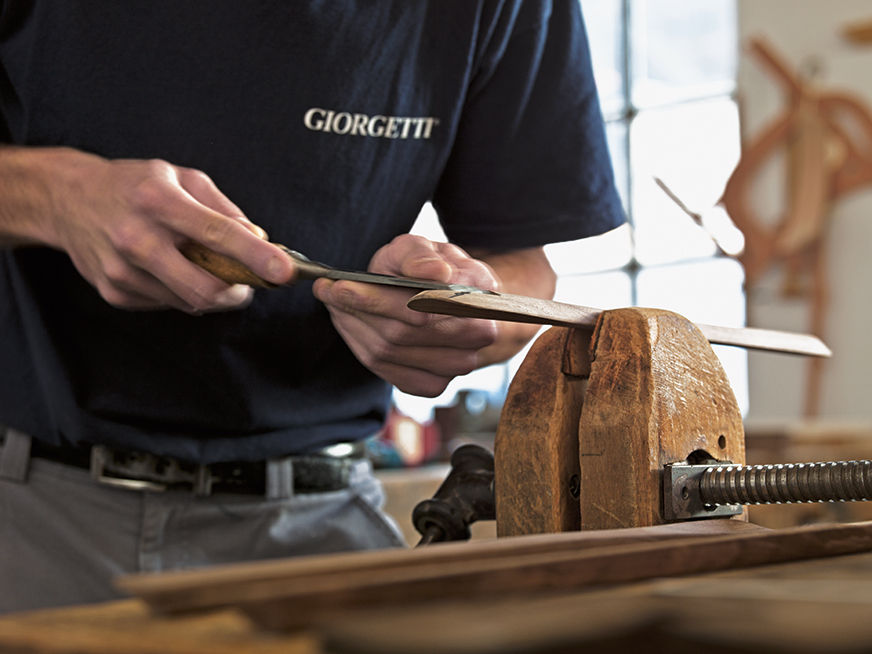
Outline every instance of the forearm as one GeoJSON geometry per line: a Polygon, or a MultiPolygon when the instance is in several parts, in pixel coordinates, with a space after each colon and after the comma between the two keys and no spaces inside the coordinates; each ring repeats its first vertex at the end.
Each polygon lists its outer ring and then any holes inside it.
{"type": "Polygon", "coordinates": [[[65,171],[75,166],[75,158],[92,156],[66,148],[36,148],[0,145],[0,247],[40,244],[56,245],[52,225],[59,211],[59,189],[66,181],[65,171]]]}
{"type": "MultiPolygon", "coordinates": [[[[551,299],[555,293],[556,275],[552,269],[542,247],[495,253],[482,250],[471,250],[470,255],[487,263],[493,269],[501,283],[501,292],[547,299],[551,299]]],[[[479,352],[480,365],[484,366],[504,361],[519,352],[537,333],[540,326],[499,320],[497,341],[479,352]]]]}

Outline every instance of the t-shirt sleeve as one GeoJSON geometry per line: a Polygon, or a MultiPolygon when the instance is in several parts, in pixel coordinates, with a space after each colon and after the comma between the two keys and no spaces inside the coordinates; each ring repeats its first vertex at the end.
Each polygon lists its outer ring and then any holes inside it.
{"type": "Polygon", "coordinates": [[[528,247],[598,235],[626,221],[616,189],[592,70],[586,33],[577,0],[532,1],[518,2],[511,17],[496,17],[473,74],[452,151],[432,200],[448,238],[461,246],[501,249],[528,247]]]}

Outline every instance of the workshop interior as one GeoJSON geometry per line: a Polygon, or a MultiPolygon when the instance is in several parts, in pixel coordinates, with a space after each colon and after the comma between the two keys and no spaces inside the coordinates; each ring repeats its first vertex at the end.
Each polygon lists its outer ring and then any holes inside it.
{"type": "MultiPolygon", "coordinates": [[[[859,0],[580,0],[616,183],[629,223],[600,236],[545,247],[558,279],[553,304],[538,305],[451,288],[421,288],[410,307],[450,315],[489,315],[541,324],[537,338],[511,360],[455,379],[438,398],[422,398],[394,390],[386,425],[365,442],[365,452],[386,492],[386,510],[404,534],[406,549],[297,557],[117,579],[125,600],[0,616],[0,651],[39,653],[253,652],[364,653],[773,652],[863,652],[872,650],[872,393],[869,333],[872,224],[872,4],[859,0]]],[[[433,206],[425,205],[412,233],[444,240],[433,206]]]]}

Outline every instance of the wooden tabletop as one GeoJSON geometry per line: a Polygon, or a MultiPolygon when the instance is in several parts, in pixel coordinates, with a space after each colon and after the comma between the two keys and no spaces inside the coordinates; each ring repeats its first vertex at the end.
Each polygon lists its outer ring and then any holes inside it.
{"type": "Polygon", "coordinates": [[[255,629],[246,618],[232,610],[223,610],[175,618],[154,616],[145,604],[136,598],[114,602],[13,614],[0,617],[0,652],[54,654],[239,654],[243,652],[253,654],[319,654],[323,651],[312,634],[272,634],[255,629]]]}
{"type": "Polygon", "coordinates": [[[233,652],[305,654],[353,654],[552,653],[581,650],[619,652],[636,650],[682,652],[704,648],[708,652],[788,651],[793,652],[855,652],[872,650],[872,552],[653,581],[569,593],[481,598],[471,601],[434,602],[422,606],[339,613],[298,633],[271,632],[258,627],[233,608],[172,617],[153,615],[143,602],[134,599],[102,604],[15,614],[0,618],[0,650],[33,654],[220,654],[233,652]]]}

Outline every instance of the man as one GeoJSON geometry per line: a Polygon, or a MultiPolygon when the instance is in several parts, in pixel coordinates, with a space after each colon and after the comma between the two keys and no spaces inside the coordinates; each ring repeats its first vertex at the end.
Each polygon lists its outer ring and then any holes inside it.
{"type": "Polygon", "coordinates": [[[7,428],[0,463],[0,610],[110,599],[113,575],[305,553],[400,545],[396,531],[380,512],[380,489],[356,449],[381,426],[392,385],[415,395],[435,396],[456,376],[512,356],[536,331],[531,326],[419,314],[405,308],[410,291],[323,280],[258,292],[225,284],[188,261],[178,249],[190,240],[231,256],[276,285],[295,279],[294,264],[272,243],[281,243],[331,265],[550,297],[555,281],[541,245],[600,233],[621,223],[578,5],[574,2],[375,2],[353,8],[338,3],[111,3],[5,0],[0,5],[0,208],[2,315],[0,422],[7,428]],[[426,200],[432,199],[452,245],[405,235],[426,200]]]}

